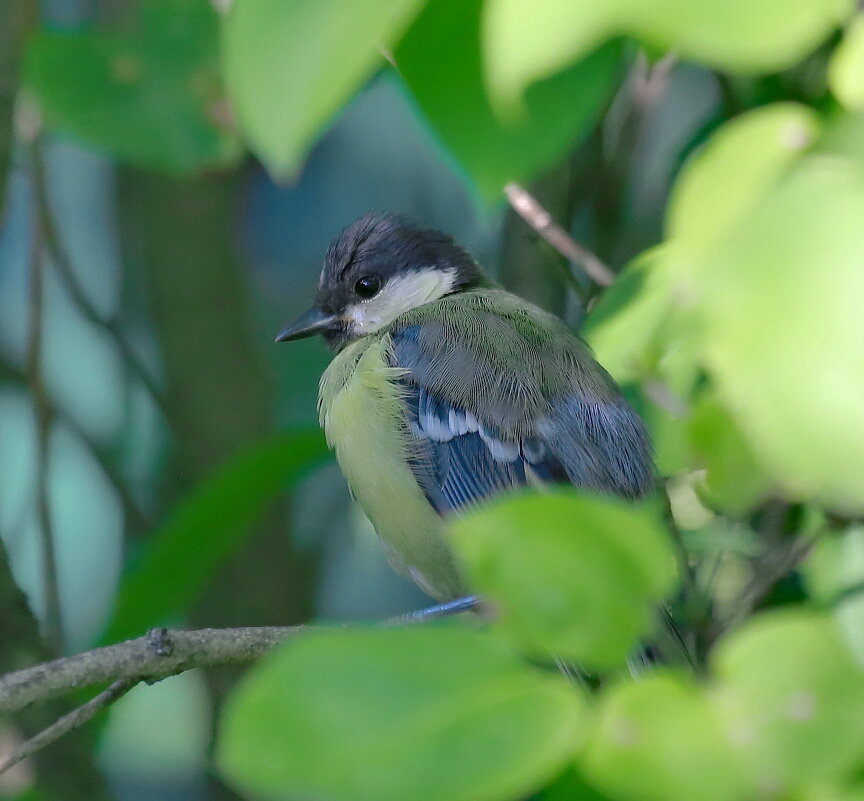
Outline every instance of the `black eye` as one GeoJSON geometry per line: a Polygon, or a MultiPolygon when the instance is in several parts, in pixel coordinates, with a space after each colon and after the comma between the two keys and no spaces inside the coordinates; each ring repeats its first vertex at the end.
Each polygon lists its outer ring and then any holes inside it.
{"type": "Polygon", "coordinates": [[[381,287],[380,279],[375,276],[362,276],[356,283],[354,287],[356,294],[365,299],[371,298],[378,293],[381,287]]]}

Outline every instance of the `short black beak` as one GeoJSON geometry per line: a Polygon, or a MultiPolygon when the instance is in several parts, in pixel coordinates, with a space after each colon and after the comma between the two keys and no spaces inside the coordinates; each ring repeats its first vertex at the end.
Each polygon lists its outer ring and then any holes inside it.
{"type": "Polygon", "coordinates": [[[323,333],[331,328],[339,321],[335,315],[329,315],[316,308],[312,308],[290,324],[277,335],[275,342],[281,342],[290,341],[323,333]]]}

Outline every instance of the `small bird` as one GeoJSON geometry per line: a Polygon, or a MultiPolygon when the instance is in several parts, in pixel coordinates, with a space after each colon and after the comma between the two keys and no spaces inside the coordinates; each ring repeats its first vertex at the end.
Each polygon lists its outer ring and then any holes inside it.
{"type": "Polygon", "coordinates": [[[353,494],[375,528],[393,568],[435,599],[448,602],[467,593],[443,534],[443,518],[466,511],[486,498],[527,485],[560,482],[634,499],[644,496],[653,485],[651,448],[643,423],[586,345],[561,320],[497,286],[451,237],[399,215],[376,213],[363,216],[344,229],[328,247],[314,307],[278,334],[277,343],[320,334],[337,354],[322,377],[319,394],[319,418],[353,494]]]}

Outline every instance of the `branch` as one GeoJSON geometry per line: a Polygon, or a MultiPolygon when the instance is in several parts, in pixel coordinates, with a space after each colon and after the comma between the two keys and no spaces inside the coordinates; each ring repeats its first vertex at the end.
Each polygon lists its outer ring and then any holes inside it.
{"type": "MultiPolygon", "coordinates": [[[[152,524],[133,496],[131,489],[117,467],[113,464],[112,457],[106,449],[94,441],[75,419],[70,416],[64,409],[58,406],[46,395],[45,400],[48,405],[49,417],[70,429],[73,433],[85,446],[100,466],[106,478],[117,493],[126,514],[132,534],[139,533],[149,529],[152,524]]],[[[11,381],[28,386],[28,377],[25,372],[0,355],[0,381],[11,381]]]]}
{"type": "Polygon", "coordinates": [[[139,682],[135,679],[120,679],[86,703],[59,719],[53,724],[26,741],[0,761],[0,774],[54,742],[64,735],[78,728],[90,720],[97,712],[111,704],[131,689],[139,682]]]}
{"type": "Polygon", "coordinates": [[[44,306],[43,273],[44,262],[43,249],[43,230],[38,213],[34,217],[30,259],[28,340],[26,370],[34,412],[36,433],[36,505],[40,536],[43,590],[45,598],[44,633],[46,641],[55,653],[62,652],[63,635],[59,586],[52,518],[49,502],[48,483],[51,426],[52,418],[43,373],[43,328],[44,306]]]}
{"type": "Polygon", "coordinates": [[[84,317],[93,324],[104,329],[115,342],[124,361],[138,377],[165,418],[170,424],[173,420],[163,394],[154,378],[125,335],[117,319],[103,317],[79,284],[70,258],[62,242],[54,220],[47,191],[44,159],[38,139],[32,143],[30,150],[34,191],[38,214],[45,246],[61,280],[75,305],[84,317]]]}
{"type": "MultiPolygon", "coordinates": [[[[0,774],[79,727],[142,681],[150,683],[195,668],[245,663],[260,657],[285,640],[304,630],[304,626],[262,627],[185,631],[155,628],[142,637],[10,673],[0,677],[0,712],[12,712],[70,691],[110,681],[110,686],[86,703],[59,719],[24,743],[12,753],[0,760],[0,774]]],[[[476,609],[481,604],[477,596],[465,597],[383,621],[384,626],[416,623],[476,609]]]]}
{"type": "Polygon", "coordinates": [[[615,279],[615,275],[599,257],[575,241],[562,227],[555,223],[551,216],[531,194],[517,183],[511,182],[505,186],[504,191],[508,201],[516,212],[546,241],[571,263],[575,262],[581,264],[586,274],[597,284],[607,288],[615,279]]]}
{"type": "Polygon", "coordinates": [[[270,651],[279,643],[302,630],[302,626],[286,627],[259,627],[224,629],[206,629],[190,631],[155,629],[145,636],[23,669],[0,677],[0,711],[14,711],[77,689],[122,679],[142,680],[152,682],[193,668],[246,663],[270,651]]]}
{"type": "MultiPolygon", "coordinates": [[[[151,682],[195,668],[247,663],[263,655],[285,640],[309,628],[304,626],[283,626],[188,630],[151,629],[145,636],[34,666],[0,676],[0,712],[14,711],[61,694],[93,685],[127,679],[151,682]]],[[[466,597],[405,614],[383,622],[384,626],[418,623],[476,609],[480,603],[477,596],[466,597]]]]}
{"type": "Polygon", "coordinates": [[[807,555],[815,541],[822,534],[821,530],[814,533],[802,535],[774,553],[770,553],[758,563],[753,575],[741,591],[727,619],[720,624],[719,633],[730,630],[744,620],[770,592],[776,583],[795,569],[807,555]]]}

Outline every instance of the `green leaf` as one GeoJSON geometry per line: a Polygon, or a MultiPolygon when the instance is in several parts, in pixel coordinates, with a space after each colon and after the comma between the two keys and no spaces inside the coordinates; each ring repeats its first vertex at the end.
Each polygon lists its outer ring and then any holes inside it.
{"type": "Polygon", "coordinates": [[[114,642],[143,634],[150,627],[161,624],[184,610],[197,597],[213,574],[240,547],[251,527],[272,500],[301,477],[327,453],[320,431],[302,430],[268,438],[239,453],[218,469],[183,500],[153,536],[142,555],[122,582],[113,620],[104,641],[114,642]]]}
{"type": "Polygon", "coordinates": [[[858,14],[847,28],[845,35],[832,56],[828,71],[828,84],[835,98],[848,109],[854,111],[864,111],[864,14],[858,14]]]}
{"type": "Polygon", "coordinates": [[[521,494],[496,501],[452,522],[450,541],[471,585],[494,604],[501,629],[529,653],[548,658],[550,654],[593,667],[619,666],[651,625],[653,604],[662,599],[674,583],[675,567],[670,545],[655,508],[647,505],[638,506],[606,497],[582,495],[562,490],[540,494],[521,494]]]}
{"type": "Polygon", "coordinates": [[[644,252],[626,267],[611,286],[604,292],[586,320],[581,335],[589,342],[599,361],[620,383],[644,378],[656,364],[658,334],[669,317],[670,301],[664,263],[666,249],[661,246],[644,252]]]}
{"type": "Polygon", "coordinates": [[[749,112],[736,118],[719,129],[700,153],[687,166],[677,181],[669,203],[667,215],[667,231],[677,250],[679,259],[685,262],[699,257],[716,244],[737,223],[745,219],[818,135],[820,127],[816,113],[807,107],[791,103],[778,103],[749,112]]]}
{"type": "Polygon", "coordinates": [[[703,489],[709,503],[714,507],[735,515],[742,514],[756,503],[771,487],[770,478],[755,458],[750,447],[732,416],[714,392],[704,392],[693,407],[688,425],[693,461],[697,466],[707,470],[703,489]]]}
{"type": "Polygon", "coordinates": [[[721,4],[710,0],[657,0],[649,4],[639,0],[608,0],[602,4],[591,0],[548,0],[542,4],[525,0],[488,0],[484,7],[483,44],[485,65],[492,99],[504,113],[512,111],[529,85],[559,71],[612,35],[626,34],[642,39],[650,49],[671,51],[716,68],[743,73],[773,72],[790,66],[816,47],[842,19],[851,7],[851,0],[760,0],[727,0],[721,4]]]}
{"type": "Polygon", "coordinates": [[[814,787],[808,787],[803,791],[790,796],[790,801],[864,801],[864,781],[858,778],[848,783],[821,783],[814,787]]]}
{"type": "Polygon", "coordinates": [[[804,782],[811,783],[850,772],[864,756],[864,673],[857,665],[829,616],[813,612],[788,609],[756,617],[721,642],[711,658],[717,683],[716,704],[731,737],[743,756],[751,763],[758,786],[778,795],[783,789],[804,782]]]}
{"type": "Polygon", "coordinates": [[[629,801],[733,801],[747,796],[747,778],[740,759],[722,729],[709,700],[702,691],[685,678],[666,673],[657,673],[633,682],[617,684],[602,694],[597,727],[581,763],[589,779],[612,797],[629,801]]]}
{"type": "Polygon", "coordinates": [[[547,78],[564,69],[574,61],[583,57],[616,32],[624,30],[616,21],[618,11],[616,2],[596,3],[589,0],[551,0],[541,3],[532,3],[527,0],[486,0],[483,13],[481,39],[485,74],[491,101],[497,112],[504,118],[512,117],[520,107],[527,87],[539,80],[547,78]]]}
{"type": "Polygon", "coordinates": [[[325,3],[318,0],[234,0],[223,24],[223,65],[233,106],[251,148],[277,177],[290,177],[298,171],[307,152],[328,123],[383,62],[382,52],[393,47],[423,4],[423,0],[331,0],[325,3]]]}
{"type": "Polygon", "coordinates": [[[525,112],[517,119],[503,121],[494,114],[484,88],[479,41],[482,0],[431,0],[402,40],[395,53],[398,70],[422,110],[446,146],[473,179],[486,202],[500,200],[502,187],[509,181],[526,182],[561,160],[594,124],[614,88],[620,68],[620,45],[607,45],[546,82],[532,87],[525,100],[525,112]]]}
{"type": "Polygon", "coordinates": [[[651,433],[657,467],[661,474],[668,475],[687,469],[688,445],[684,420],[688,399],[699,377],[698,350],[694,347],[693,322],[680,308],[672,292],[674,286],[669,261],[670,248],[665,244],[644,252],[625,268],[611,287],[605,291],[587,319],[582,333],[605,368],[621,385],[635,384],[643,402],[636,407],[651,433]]]}
{"type": "Polygon", "coordinates": [[[221,770],[241,792],[265,799],[315,798],[324,801],[490,801],[525,797],[563,767],[585,738],[588,723],[582,699],[564,679],[528,667],[488,631],[455,626],[390,629],[362,629],[312,632],[275,652],[247,674],[228,702],[222,720],[217,756],[221,770]]]}
{"type": "Polygon", "coordinates": [[[574,766],[570,767],[557,777],[536,797],[536,801],[611,801],[611,799],[586,782],[585,778],[574,766]]]}
{"type": "Polygon", "coordinates": [[[864,293],[864,172],[854,160],[831,152],[806,156],[704,261],[696,265],[696,293],[704,326],[704,355],[724,402],[732,410],[759,461],[795,496],[811,497],[829,505],[846,509],[864,509],[864,321],[859,302],[864,293]]]}
{"type": "Polygon", "coordinates": [[[152,0],[141,7],[141,23],[136,33],[97,32],[77,33],[40,32],[29,42],[25,63],[25,86],[36,95],[46,124],[69,133],[132,165],[174,172],[187,172],[229,163],[238,158],[242,149],[229,129],[217,63],[217,21],[206,0],[152,0]]]}
{"type": "Polygon", "coordinates": [[[858,524],[850,527],[839,536],[824,536],[816,543],[803,567],[803,572],[810,595],[821,603],[830,606],[846,641],[860,665],[864,666],[864,525],[858,524]]]}

